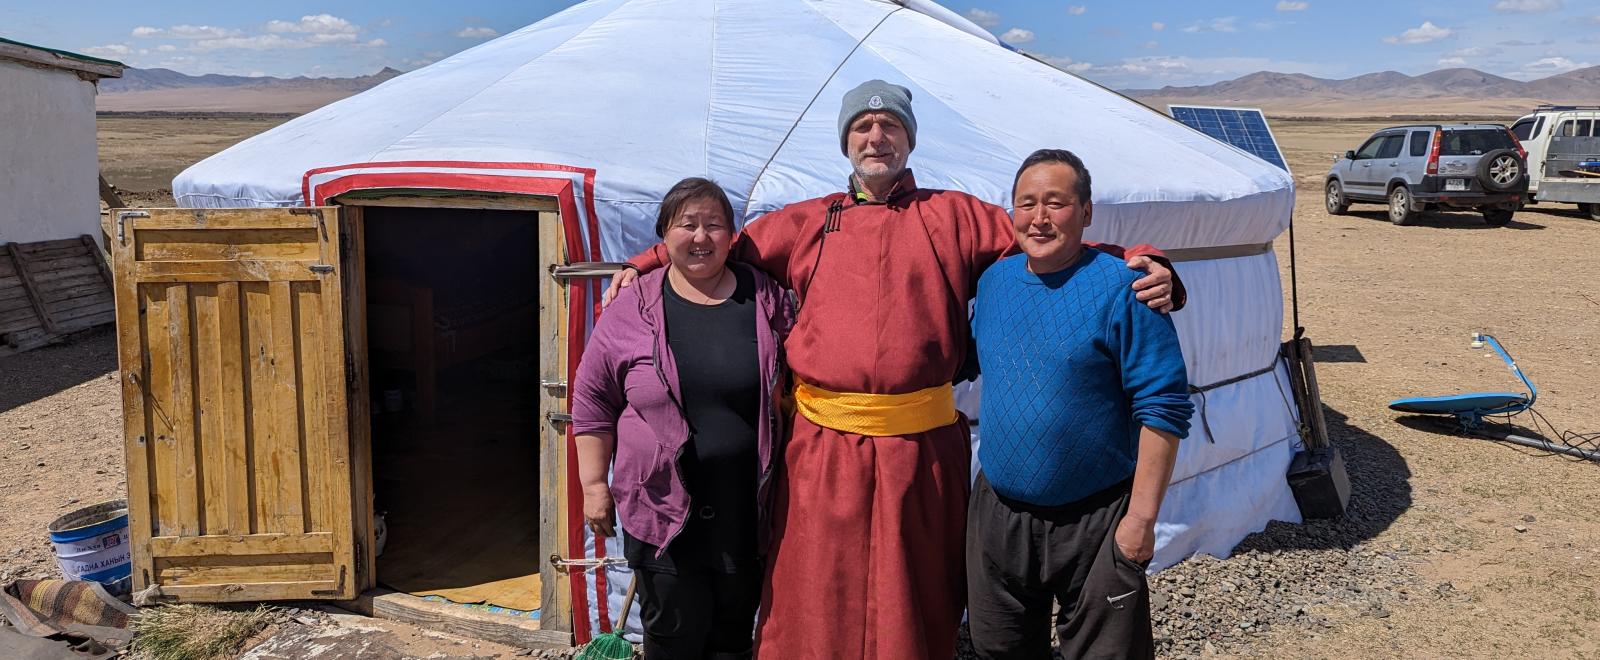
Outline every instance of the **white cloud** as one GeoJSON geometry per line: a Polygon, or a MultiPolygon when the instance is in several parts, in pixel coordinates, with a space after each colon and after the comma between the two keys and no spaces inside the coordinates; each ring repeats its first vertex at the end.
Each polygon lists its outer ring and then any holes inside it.
{"type": "Polygon", "coordinates": [[[1460,57],[1446,57],[1438,60],[1437,63],[1439,66],[1452,67],[1460,67],[1466,65],[1466,60],[1460,57]]]}
{"type": "Polygon", "coordinates": [[[381,38],[376,38],[362,44],[363,46],[376,48],[379,47],[383,47],[388,45],[387,41],[381,38]]]}
{"type": "Polygon", "coordinates": [[[1474,57],[1483,57],[1496,55],[1500,53],[1501,49],[1493,47],[1487,47],[1475,46],[1455,50],[1446,54],[1448,58],[1456,59],[1474,57]]]}
{"type": "Polygon", "coordinates": [[[165,29],[145,26],[135,27],[132,31],[132,36],[138,38],[196,39],[216,39],[241,35],[239,30],[203,25],[177,25],[165,29]]]}
{"type": "Polygon", "coordinates": [[[1183,28],[1183,32],[1190,33],[1217,32],[1224,32],[1228,33],[1237,32],[1237,17],[1230,16],[1201,21],[1192,24],[1183,28]]]}
{"type": "Polygon", "coordinates": [[[1562,0],[1498,0],[1491,6],[1494,11],[1506,13],[1540,13],[1558,10],[1562,7],[1562,0]]]}
{"type": "Polygon", "coordinates": [[[1083,15],[1086,11],[1087,7],[1078,5],[1074,5],[1072,6],[1068,6],[1067,11],[1071,15],[1083,15]]]}
{"type": "Polygon", "coordinates": [[[1509,40],[1507,41],[1498,42],[1499,46],[1516,47],[1543,46],[1552,45],[1554,40],[1545,40],[1537,42],[1532,42],[1520,40],[1509,40]]]}
{"type": "Polygon", "coordinates": [[[1523,70],[1528,73],[1539,75],[1553,75],[1591,66],[1589,62],[1576,62],[1564,56],[1553,56],[1539,59],[1524,65],[1523,70]]]}
{"type": "Polygon", "coordinates": [[[968,19],[980,26],[987,28],[992,28],[998,26],[1000,22],[1000,16],[998,13],[977,8],[972,8],[965,14],[968,19]]]}
{"type": "Polygon", "coordinates": [[[1142,48],[1149,50],[1153,50],[1159,48],[1159,42],[1152,40],[1153,41],[1148,41],[1143,44],[1142,48]]]}
{"type": "Polygon", "coordinates": [[[318,35],[354,35],[360,32],[360,28],[345,19],[327,14],[302,16],[298,22],[291,22],[276,20],[269,21],[266,25],[266,31],[274,34],[291,33],[318,35]]]}
{"type": "Polygon", "coordinates": [[[178,50],[176,46],[169,44],[163,44],[156,47],[157,52],[174,52],[178,50]]]}
{"type": "Polygon", "coordinates": [[[1032,31],[1020,28],[1011,28],[1000,36],[1001,41],[1012,44],[1024,44],[1034,41],[1035,35],[1032,31]]]}
{"type": "Polygon", "coordinates": [[[305,40],[286,38],[277,34],[268,34],[248,37],[232,37],[221,39],[202,40],[195,42],[193,49],[199,51],[230,50],[290,50],[308,48],[317,45],[305,40]]]}
{"type": "Polygon", "coordinates": [[[86,54],[107,58],[124,57],[133,53],[133,49],[129,46],[124,44],[108,44],[106,45],[84,48],[86,54]]]}
{"type": "Polygon", "coordinates": [[[499,36],[498,32],[492,28],[488,27],[466,27],[454,33],[456,37],[463,38],[491,38],[499,36]]]}
{"type": "Polygon", "coordinates": [[[1077,61],[1064,57],[1043,57],[1047,62],[1105,85],[1120,89],[1207,84],[1260,71],[1273,71],[1287,73],[1301,73],[1326,77],[1342,73],[1329,63],[1302,62],[1250,57],[1200,57],[1152,55],[1099,64],[1077,61]]]}
{"type": "Polygon", "coordinates": [[[1424,21],[1419,27],[1408,29],[1396,36],[1384,37],[1383,42],[1394,44],[1418,44],[1431,42],[1446,38],[1453,34],[1453,30],[1435,25],[1429,21],[1424,21]]]}
{"type": "Polygon", "coordinates": [[[1309,2],[1302,1],[1280,0],[1276,5],[1276,11],[1282,12],[1301,11],[1305,11],[1310,7],[1309,2]]]}
{"type": "Polygon", "coordinates": [[[1159,22],[1151,22],[1151,29],[1155,31],[1163,31],[1166,27],[1166,23],[1157,21],[1159,22]]]}

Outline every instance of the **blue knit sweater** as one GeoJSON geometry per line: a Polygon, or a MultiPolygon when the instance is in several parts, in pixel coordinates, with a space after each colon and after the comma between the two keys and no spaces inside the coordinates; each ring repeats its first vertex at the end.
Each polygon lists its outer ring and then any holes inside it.
{"type": "Polygon", "coordinates": [[[1023,254],[1004,259],[985,271],[978,286],[972,326],[983,377],[979,459],[989,482],[999,495],[1042,507],[1071,503],[1131,477],[1135,466],[1141,425],[1186,436],[1194,408],[1188,396],[1186,371],[1173,321],[1137,300],[1130,284],[1141,274],[1126,267],[1122,260],[1089,248],[1079,260],[1065,270],[1040,276],[1029,273],[1023,254]]]}

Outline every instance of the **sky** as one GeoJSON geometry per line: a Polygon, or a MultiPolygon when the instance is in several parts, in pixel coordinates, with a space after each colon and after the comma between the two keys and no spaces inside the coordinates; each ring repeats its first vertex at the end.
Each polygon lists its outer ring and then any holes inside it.
{"type": "MultiPolygon", "coordinates": [[[[1469,67],[1525,81],[1600,63],[1600,0],[1340,0],[1252,0],[1244,2],[1053,0],[947,0],[945,4],[1013,45],[1116,89],[1207,84],[1262,70],[1341,78],[1390,69],[1414,75],[1442,68],[1469,67]]],[[[0,37],[114,59],[141,68],[162,67],[190,74],[349,76],[373,73],[385,66],[409,71],[535,22],[574,3],[560,0],[393,0],[365,2],[291,0],[269,3],[180,0],[103,1],[0,0],[0,37]]]]}

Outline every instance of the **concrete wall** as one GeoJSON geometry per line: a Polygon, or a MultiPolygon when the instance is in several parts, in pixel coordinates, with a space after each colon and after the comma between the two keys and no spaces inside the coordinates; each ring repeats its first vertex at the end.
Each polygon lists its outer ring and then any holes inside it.
{"type": "Polygon", "coordinates": [[[12,60],[0,59],[0,243],[41,241],[89,235],[99,238],[98,168],[95,113],[95,86],[70,71],[26,65],[12,60]]]}

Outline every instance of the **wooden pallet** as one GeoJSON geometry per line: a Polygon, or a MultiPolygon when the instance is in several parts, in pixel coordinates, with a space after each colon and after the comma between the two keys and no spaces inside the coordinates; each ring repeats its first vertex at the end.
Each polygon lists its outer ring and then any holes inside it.
{"type": "Polygon", "coordinates": [[[76,238],[29,243],[7,243],[0,250],[0,357],[56,342],[70,334],[115,321],[111,276],[102,251],[89,235],[76,238]]]}

